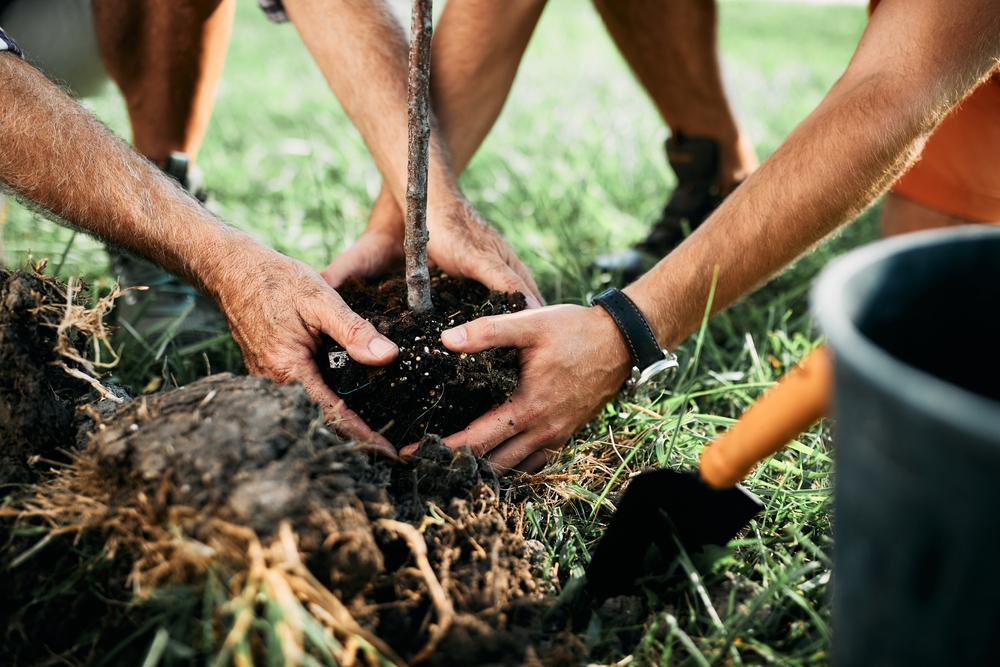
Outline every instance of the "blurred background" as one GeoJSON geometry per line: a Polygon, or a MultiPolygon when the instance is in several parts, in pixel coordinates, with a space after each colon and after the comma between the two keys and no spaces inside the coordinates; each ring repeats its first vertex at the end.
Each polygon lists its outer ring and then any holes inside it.
{"type": "MultiPolygon", "coordinates": [[[[624,248],[641,239],[674,186],[662,147],[668,131],[613,45],[592,6],[572,0],[551,0],[543,15],[500,120],[460,180],[469,199],[512,243],[551,300],[577,300],[587,282],[583,269],[594,255],[609,248],[624,248]]],[[[199,158],[212,211],[280,251],[322,268],[360,233],[381,179],[363,144],[292,27],[269,23],[252,0],[239,0],[236,23],[212,121],[199,158]]],[[[766,157],[819,100],[844,69],[867,19],[860,4],[823,4],[729,0],[720,3],[720,40],[729,95],[761,158],[766,157]]],[[[102,246],[11,203],[3,230],[4,254],[0,259],[10,266],[23,265],[29,249],[62,273],[100,282],[108,270],[102,246]]],[[[123,138],[129,139],[129,127],[122,98],[110,83],[105,94],[82,102],[123,138]]],[[[401,20],[408,26],[408,2],[396,1],[401,20]]]]}

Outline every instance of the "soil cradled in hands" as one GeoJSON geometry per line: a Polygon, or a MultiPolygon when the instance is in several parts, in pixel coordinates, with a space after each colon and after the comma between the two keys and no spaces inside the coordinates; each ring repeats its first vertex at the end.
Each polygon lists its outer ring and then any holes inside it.
{"type": "Polygon", "coordinates": [[[519,367],[516,349],[496,348],[473,354],[456,354],[446,349],[440,339],[440,332],[481,317],[516,312],[526,308],[523,294],[492,291],[477,282],[457,278],[435,271],[430,278],[434,313],[419,316],[408,309],[405,280],[402,276],[392,277],[379,283],[351,279],[338,290],[350,307],[400,347],[399,358],[383,368],[365,366],[351,359],[341,347],[331,340],[321,347],[318,362],[327,383],[360,417],[398,448],[418,441],[426,434],[446,436],[459,431],[494,406],[508,400],[517,385],[519,367]]]}

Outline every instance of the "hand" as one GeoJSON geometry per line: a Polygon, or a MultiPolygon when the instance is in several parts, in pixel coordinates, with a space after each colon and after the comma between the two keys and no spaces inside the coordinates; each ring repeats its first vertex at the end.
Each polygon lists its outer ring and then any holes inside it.
{"type": "Polygon", "coordinates": [[[397,458],[396,450],[385,438],[374,432],[325,384],[315,360],[321,333],[325,333],[341,344],[353,359],[366,365],[385,365],[397,357],[397,346],[376,331],[375,327],[352,311],[335,291],[314,271],[306,265],[268,249],[255,249],[235,263],[226,280],[220,280],[217,299],[229,322],[233,337],[241,348],[247,368],[254,375],[265,375],[280,385],[301,379],[310,397],[321,405],[325,420],[368,447],[393,459],[397,458]]]}
{"type": "MultiPolygon", "coordinates": [[[[630,372],[631,362],[620,333],[607,313],[601,308],[560,305],[512,314],[481,318],[442,333],[442,340],[448,348],[456,352],[474,353],[493,347],[517,347],[520,351],[520,383],[509,401],[495,408],[460,432],[445,438],[444,443],[452,448],[467,444],[477,456],[487,456],[496,471],[502,474],[516,468],[530,472],[538,471],[545,463],[544,452],[562,448],[578,428],[594,417],[617,394],[630,372]]],[[[404,459],[416,449],[414,444],[399,451],[404,459]]]]}
{"type": "Polygon", "coordinates": [[[349,276],[374,277],[386,274],[394,268],[402,266],[404,258],[403,242],[404,238],[404,225],[402,215],[388,190],[383,186],[373,206],[366,228],[353,245],[342,253],[336,256],[321,274],[325,281],[336,290],[349,276]]]}
{"type": "Polygon", "coordinates": [[[428,244],[428,257],[448,274],[473,279],[492,289],[504,292],[520,292],[525,295],[529,309],[540,307],[544,301],[531,274],[499,233],[482,219],[468,203],[458,200],[433,211],[428,208],[428,229],[430,236],[428,244]]]}
{"type": "MultiPolygon", "coordinates": [[[[435,215],[428,214],[429,241],[428,248],[428,261],[452,275],[476,280],[490,288],[506,292],[520,292],[525,295],[529,308],[540,307],[544,301],[530,273],[499,233],[482,220],[470,205],[454,202],[435,215]]],[[[331,287],[338,288],[348,276],[368,277],[383,274],[403,261],[404,222],[402,216],[387,190],[383,188],[374,206],[366,229],[350,248],[336,257],[321,274],[331,287]]]]}
{"type": "Polygon", "coordinates": [[[334,289],[339,288],[348,277],[375,277],[386,274],[395,268],[402,267],[404,258],[403,249],[402,227],[398,229],[398,234],[391,228],[373,228],[369,226],[348,249],[335,257],[321,273],[322,278],[334,289]]]}

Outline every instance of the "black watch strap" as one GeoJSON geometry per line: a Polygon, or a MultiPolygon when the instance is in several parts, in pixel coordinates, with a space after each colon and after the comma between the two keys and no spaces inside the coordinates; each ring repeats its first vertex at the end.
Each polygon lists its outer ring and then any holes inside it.
{"type": "Polygon", "coordinates": [[[635,366],[641,371],[655,363],[664,359],[664,354],[645,316],[629,297],[616,288],[610,288],[592,298],[592,303],[600,305],[608,312],[620,330],[635,366]]]}

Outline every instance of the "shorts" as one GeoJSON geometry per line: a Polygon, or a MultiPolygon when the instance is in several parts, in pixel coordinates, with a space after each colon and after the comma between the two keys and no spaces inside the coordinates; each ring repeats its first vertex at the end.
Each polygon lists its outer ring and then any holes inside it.
{"type": "Polygon", "coordinates": [[[917,162],[890,187],[892,192],[930,208],[976,222],[1000,222],[1000,74],[994,73],[944,118],[929,137],[917,162]]]}
{"type": "MultiPolygon", "coordinates": [[[[1000,68],[949,112],[930,135],[917,161],[894,182],[890,191],[926,207],[975,222],[1000,222],[1000,68]]],[[[871,0],[870,11],[878,4],[878,0],[871,0]]]]}

